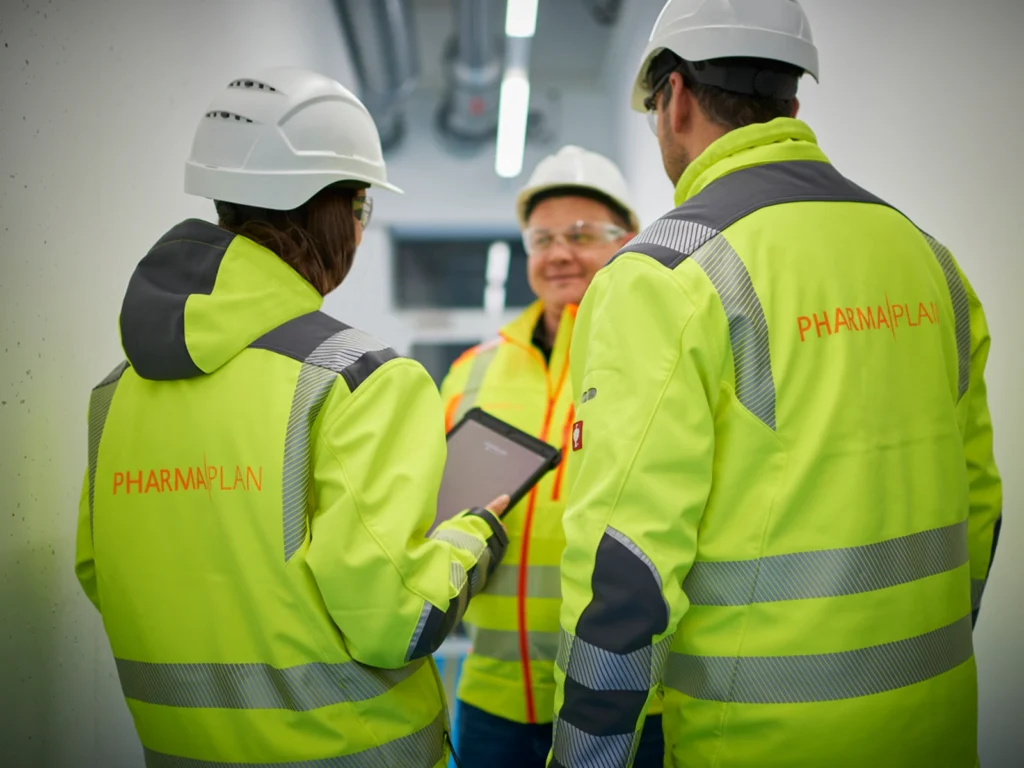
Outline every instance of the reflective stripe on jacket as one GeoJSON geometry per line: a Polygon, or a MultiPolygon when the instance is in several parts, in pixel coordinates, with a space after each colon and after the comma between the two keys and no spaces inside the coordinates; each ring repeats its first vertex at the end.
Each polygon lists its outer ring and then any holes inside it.
{"type": "Polygon", "coordinates": [[[785,119],[732,131],[690,165],[679,184],[676,209],[643,231],[593,282],[579,311],[573,349],[573,379],[583,447],[570,458],[560,642],[553,766],[628,766],[647,703],[664,680],[666,742],[671,764],[683,768],[976,765],[977,694],[971,627],[994,551],[1002,503],[983,376],[990,338],[980,303],[949,251],[884,202],[846,180],[828,162],[806,124],[785,119]]]}
{"type": "MultiPolygon", "coordinates": [[[[558,644],[559,564],[564,545],[561,523],[563,509],[564,465],[548,474],[530,495],[504,517],[510,541],[508,555],[488,585],[465,614],[474,647],[464,664],[458,693],[459,699],[500,717],[519,722],[551,722],[553,715],[553,669],[558,644]]],[[[541,318],[542,306],[538,301],[502,330],[499,338],[470,350],[454,363],[441,388],[450,427],[474,405],[558,447],[566,445],[574,411],[568,378],[568,354],[576,307],[569,307],[563,315],[548,364],[532,342],[533,332],[541,318]]]]}
{"type": "Polygon", "coordinates": [[[124,692],[150,767],[248,765],[442,766],[447,759],[445,698],[431,656],[501,556],[505,537],[488,513],[464,513],[428,537],[445,457],[442,407],[431,380],[419,364],[399,357],[384,344],[317,311],[322,300],[314,288],[271,252],[204,222],[188,221],[173,229],[141,263],[130,283],[120,322],[128,359],[93,391],[89,409],[89,454],[79,516],[76,571],[85,591],[102,615],[124,692]]]}

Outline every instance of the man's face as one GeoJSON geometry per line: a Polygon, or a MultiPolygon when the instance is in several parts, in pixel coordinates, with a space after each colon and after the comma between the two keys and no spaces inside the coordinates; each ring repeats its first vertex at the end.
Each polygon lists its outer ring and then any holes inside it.
{"type": "Polygon", "coordinates": [[[628,240],[633,235],[616,223],[610,210],[599,202],[587,198],[572,196],[561,196],[544,200],[536,206],[530,215],[524,237],[527,242],[528,264],[528,278],[531,289],[547,307],[563,307],[567,304],[578,304],[595,275],[628,240]]]}

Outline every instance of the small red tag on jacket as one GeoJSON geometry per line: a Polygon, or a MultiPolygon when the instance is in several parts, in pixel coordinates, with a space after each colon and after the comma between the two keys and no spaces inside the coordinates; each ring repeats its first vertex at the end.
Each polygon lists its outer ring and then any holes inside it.
{"type": "Polygon", "coordinates": [[[573,424],[572,435],[572,450],[577,451],[581,450],[583,446],[583,423],[581,419],[573,424]]]}

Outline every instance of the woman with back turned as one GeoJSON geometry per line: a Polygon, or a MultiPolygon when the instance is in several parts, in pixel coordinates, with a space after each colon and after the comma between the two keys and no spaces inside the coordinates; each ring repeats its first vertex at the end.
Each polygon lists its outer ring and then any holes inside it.
{"type": "Polygon", "coordinates": [[[189,219],[170,230],[138,265],[124,299],[119,326],[126,358],[92,393],[89,410],[89,460],[80,509],[76,571],[86,594],[101,612],[127,701],[150,767],[240,765],[436,767],[448,759],[446,704],[431,656],[504,554],[507,538],[497,517],[507,500],[461,514],[428,536],[446,454],[441,401],[426,371],[371,337],[320,312],[322,299],[344,280],[371,214],[368,186],[397,190],[387,182],[377,129],[365,108],[348,90],[327,77],[297,69],[276,69],[228,84],[201,119],[186,172],[186,192],[215,200],[220,226],[189,219]]]}

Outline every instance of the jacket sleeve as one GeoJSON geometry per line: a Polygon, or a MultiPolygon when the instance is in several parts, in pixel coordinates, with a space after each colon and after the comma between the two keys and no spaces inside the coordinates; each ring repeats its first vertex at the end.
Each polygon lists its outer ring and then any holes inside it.
{"type": "Polygon", "coordinates": [[[993,429],[988,405],[984,373],[990,346],[990,337],[984,312],[981,304],[967,280],[963,278],[968,297],[970,312],[971,341],[970,384],[961,407],[966,407],[966,420],[963,439],[969,484],[968,542],[970,562],[973,622],[977,621],[981,600],[994,558],[1002,519],[1002,484],[993,453],[993,429]]]}
{"type": "Polygon", "coordinates": [[[81,586],[86,595],[96,608],[100,611],[100,602],[98,592],[89,507],[89,472],[86,471],[79,502],[76,538],[75,572],[81,586]]]}
{"type": "Polygon", "coordinates": [[[567,509],[564,520],[567,543],[562,562],[561,637],[556,671],[555,724],[552,767],[599,765],[614,768],[629,766],[649,705],[655,697],[674,631],[689,606],[681,585],[695,558],[698,528],[711,487],[714,446],[714,406],[721,374],[713,372],[722,353],[709,347],[697,308],[679,277],[650,258],[626,253],[598,275],[582,303],[573,342],[573,380],[578,399],[567,509]]]}
{"type": "Polygon", "coordinates": [[[351,394],[334,404],[330,399],[318,433],[315,455],[316,507],[307,559],[328,610],[344,637],[354,659],[376,667],[396,668],[436,650],[503,556],[508,541],[502,526],[487,510],[470,510],[438,527],[430,538],[426,534],[436,515],[436,504],[446,453],[442,411],[436,387],[424,369],[415,361],[400,358],[385,364],[351,394]]]}

